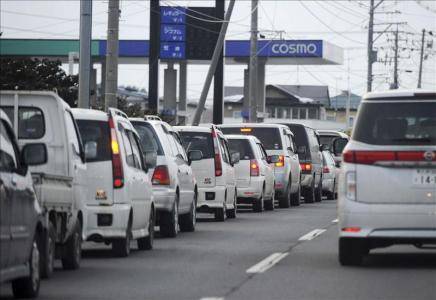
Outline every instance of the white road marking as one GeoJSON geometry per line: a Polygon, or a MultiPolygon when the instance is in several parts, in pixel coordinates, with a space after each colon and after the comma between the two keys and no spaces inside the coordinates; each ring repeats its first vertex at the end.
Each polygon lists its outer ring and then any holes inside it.
{"type": "Polygon", "coordinates": [[[253,266],[246,270],[246,273],[262,273],[266,271],[272,267],[285,257],[289,255],[289,253],[288,252],[282,253],[277,252],[272,254],[253,266]]]}
{"type": "Polygon", "coordinates": [[[326,231],[325,229],[316,229],[306,234],[299,238],[299,241],[307,241],[311,240],[320,235],[326,231]]]}
{"type": "Polygon", "coordinates": [[[335,219],[331,222],[334,224],[338,223],[338,219],[335,219]]]}

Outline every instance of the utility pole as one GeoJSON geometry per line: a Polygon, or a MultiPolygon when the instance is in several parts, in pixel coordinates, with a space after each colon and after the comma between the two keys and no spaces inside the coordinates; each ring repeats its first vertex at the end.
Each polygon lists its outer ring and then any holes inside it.
{"type": "MultiPolygon", "coordinates": [[[[224,52],[222,47],[216,70],[214,76],[214,83],[213,106],[213,124],[223,124],[223,111],[224,83],[223,85],[224,79],[224,61],[223,56],[224,52]]],[[[223,20],[225,13],[225,0],[215,0],[215,9],[216,15],[215,15],[218,19],[223,20]]]]}
{"type": "Polygon", "coordinates": [[[350,81],[350,59],[349,52],[347,53],[348,59],[347,68],[348,72],[347,77],[347,92],[346,111],[346,127],[348,130],[351,126],[350,121],[350,110],[351,100],[350,81]]]}
{"type": "Polygon", "coordinates": [[[148,108],[150,114],[154,114],[158,113],[159,97],[159,62],[160,40],[160,7],[159,0],[150,0],[150,37],[149,70],[148,98],[148,108]]]}
{"type": "Polygon", "coordinates": [[[251,8],[252,12],[251,19],[251,28],[250,49],[249,72],[249,101],[250,105],[249,112],[249,122],[257,122],[257,75],[258,71],[257,60],[257,52],[258,30],[258,0],[251,0],[251,8]]]}
{"type": "Polygon", "coordinates": [[[105,98],[105,109],[106,111],[111,107],[117,108],[117,98],[116,98],[118,83],[117,79],[118,75],[118,64],[119,42],[119,0],[109,0],[108,5],[108,27],[106,57],[106,75],[105,98]]]}
{"type": "Polygon", "coordinates": [[[391,87],[391,89],[398,89],[399,86],[398,81],[398,38],[398,24],[395,33],[395,39],[394,58],[394,74],[393,83],[391,87]]]}
{"type": "MultiPolygon", "coordinates": [[[[90,108],[90,92],[91,70],[91,46],[92,24],[92,1],[86,0],[80,0],[80,41],[79,64],[79,80],[78,103],[78,108],[90,108]]],[[[74,56],[72,60],[74,64],[74,56]]],[[[71,68],[69,72],[72,72],[71,68]]]]}
{"type": "Polygon", "coordinates": [[[372,81],[373,77],[372,77],[373,55],[373,39],[374,17],[374,0],[370,0],[369,16],[368,35],[367,58],[368,56],[367,77],[367,92],[371,92],[372,90],[372,81]]]}
{"type": "Polygon", "coordinates": [[[424,53],[425,35],[425,29],[423,29],[422,32],[421,48],[420,57],[419,73],[418,80],[417,88],[421,88],[422,78],[423,63],[424,53]]]}
{"type": "Polygon", "coordinates": [[[199,101],[198,106],[191,124],[195,126],[199,124],[209,90],[213,75],[215,72],[220,56],[224,43],[225,36],[235,3],[235,0],[230,0],[229,6],[227,11],[225,15],[225,19],[222,24],[220,32],[213,54],[212,59],[206,78],[199,101]]]}

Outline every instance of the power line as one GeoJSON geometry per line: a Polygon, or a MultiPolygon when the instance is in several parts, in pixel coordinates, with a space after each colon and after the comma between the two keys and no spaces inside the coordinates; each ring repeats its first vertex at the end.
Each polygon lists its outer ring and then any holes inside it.
{"type": "Polygon", "coordinates": [[[343,21],[354,26],[359,27],[362,25],[360,24],[358,24],[351,22],[348,20],[344,18],[340,17],[340,14],[336,13],[333,12],[323,5],[321,1],[316,1],[318,4],[320,6],[326,11],[330,14],[343,21]]]}

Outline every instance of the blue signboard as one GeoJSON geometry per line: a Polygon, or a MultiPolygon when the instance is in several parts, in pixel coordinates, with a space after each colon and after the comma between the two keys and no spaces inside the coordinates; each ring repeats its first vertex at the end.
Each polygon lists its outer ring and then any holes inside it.
{"type": "Polygon", "coordinates": [[[186,40],[186,29],[185,25],[162,24],[161,27],[161,32],[160,37],[161,41],[177,42],[181,42],[186,40]]]}
{"type": "Polygon", "coordinates": [[[160,58],[165,59],[185,59],[185,51],[186,47],[184,42],[161,42],[160,49],[160,58]]]}
{"type": "Polygon", "coordinates": [[[184,7],[174,7],[162,6],[161,9],[161,24],[185,24],[186,20],[186,8],[184,7]]]}
{"type": "MultiPolygon", "coordinates": [[[[264,40],[258,42],[258,56],[261,57],[322,57],[323,51],[321,40],[264,40]]],[[[226,41],[226,57],[245,57],[249,56],[250,42],[248,41],[226,41]]]]}

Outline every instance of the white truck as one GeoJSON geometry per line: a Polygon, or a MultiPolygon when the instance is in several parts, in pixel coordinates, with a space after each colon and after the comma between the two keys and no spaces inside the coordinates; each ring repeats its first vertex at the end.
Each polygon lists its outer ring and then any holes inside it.
{"type": "Polygon", "coordinates": [[[77,126],[71,112],[69,105],[53,92],[39,91],[0,91],[0,108],[4,110],[12,122],[20,148],[28,144],[36,144],[43,149],[42,153],[45,163],[30,167],[38,200],[43,210],[44,217],[45,237],[40,249],[42,262],[41,271],[43,277],[48,277],[53,273],[54,258],[60,258],[64,269],[76,269],[80,267],[83,219],[81,209],[81,203],[87,195],[85,153],[80,138],[77,126]]]}

